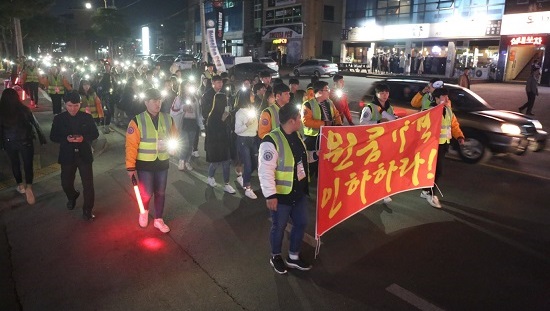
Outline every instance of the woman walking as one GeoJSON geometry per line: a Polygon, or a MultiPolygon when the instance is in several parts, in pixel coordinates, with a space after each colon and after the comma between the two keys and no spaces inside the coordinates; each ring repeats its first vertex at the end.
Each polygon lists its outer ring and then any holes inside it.
{"type": "Polygon", "coordinates": [[[258,144],[257,140],[258,130],[258,112],[254,106],[254,97],[248,88],[247,90],[240,93],[237,102],[237,110],[235,118],[235,122],[236,146],[239,158],[243,166],[243,171],[242,180],[238,179],[239,183],[245,190],[245,195],[253,200],[257,198],[251,187],[250,181],[252,172],[255,166],[254,163],[258,156],[258,144]]]}
{"type": "Polygon", "coordinates": [[[35,199],[32,188],[33,178],[33,161],[34,151],[33,140],[35,137],[35,129],[41,144],[46,144],[46,139],[41,131],[38,123],[29,108],[22,103],[17,92],[11,88],[7,88],[2,93],[0,100],[0,149],[5,149],[10,160],[14,177],[18,185],[16,190],[22,194],[26,194],[26,199],[29,204],[35,204],[35,199]],[[23,165],[25,174],[25,183],[24,185],[21,170],[20,154],[23,161],[23,165]]]}
{"type": "Polygon", "coordinates": [[[96,124],[99,125],[104,117],[104,113],[101,102],[95,91],[91,87],[91,82],[85,79],[80,81],[79,92],[81,96],[81,106],[80,111],[85,112],[91,114],[96,124]]]}

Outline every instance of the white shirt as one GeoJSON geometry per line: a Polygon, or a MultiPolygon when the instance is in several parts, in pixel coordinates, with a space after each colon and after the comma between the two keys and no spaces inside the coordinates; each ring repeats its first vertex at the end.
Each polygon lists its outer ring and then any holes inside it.
{"type": "Polygon", "coordinates": [[[278,156],[278,152],[274,144],[270,142],[263,142],[260,144],[259,151],[258,176],[263,194],[266,198],[273,195],[277,193],[276,190],[275,173],[277,166],[278,156]]]}
{"type": "Polygon", "coordinates": [[[237,112],[235,118],[235,133],[240,136],[252,137],[257,136],[258,126],[258,117],[256,109],[252,107],[250,108],[240,108],[237,112]],[[253,121],[250,125],[246,126],[249,121],[253,121]]]}

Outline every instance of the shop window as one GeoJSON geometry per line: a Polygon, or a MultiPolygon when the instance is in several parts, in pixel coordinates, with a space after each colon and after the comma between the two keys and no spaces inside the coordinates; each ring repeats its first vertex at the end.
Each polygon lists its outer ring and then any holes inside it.
{"type": "Polygon", "coordinates": [[[455,1],[440,1],[438,5],[438,9],[449,9],[453,8],[454,2],[455,1]]]}
{"type": "Polygon", "coordinates": [[[334,6],[325,5],[324,8],[324,12],[323,19],[329,21],[334,21],[334,6]]]}

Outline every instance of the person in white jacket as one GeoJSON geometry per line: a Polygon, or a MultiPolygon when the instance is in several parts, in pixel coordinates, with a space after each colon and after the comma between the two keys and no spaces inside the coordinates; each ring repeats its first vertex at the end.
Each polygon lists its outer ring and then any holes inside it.
{"type": "Polygon", "coordinates": [[[204,129],[203,117],[200,111],[200,105],[198,100],[194,94],[189,90],[194,86],[186,81],[185,81],[179,84],[178,95],[174,100],[170,110],[170,114],[174,120],[180,134],[182,146],[180,154],[180,159],[178,163],[178,169],[181,171],[185,170],[192,171],[193,168],[190,162],[193,148],[193,143],[197,132],[204,129]]]}
{"type": "Polygon", "coordinates": [[[236,101],[237,103],[235,119],[235,129],[234,131],[237,136],[236,141],[236,147],[240,160],[243,165],[243,175],[238,177],[237,180],[241,186],[245,189],[245,195],[253,200],[257,198],[251,187],[250,179],[255,166],[254,164],[258,154],[258,143],[257,139],[258,127],[258,112],[254,105],[254,96],[249,87],[245,90],[240,91],[239,95],[236,101]]]}

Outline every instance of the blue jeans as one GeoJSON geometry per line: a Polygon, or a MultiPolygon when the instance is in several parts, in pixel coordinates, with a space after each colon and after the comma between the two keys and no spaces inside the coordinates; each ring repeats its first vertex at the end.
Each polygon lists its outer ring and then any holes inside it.
{"type": "Polygon", "coordinates": [[[308,222],[307,199],[304,195],[294,206],[279,204],[277,206],[277,211],[270,211],[272,220],[272,224],[270,233],[271,255],[273,256],[281,254],[282,243],[286,226],[290,217],[292,221],[292,229],[290,233],[290,239],[289,254],[299,254],[300,249],[304,234],[308,222]]]}
{"type": "Polygon", "coordinates": [[[256,142],[256,137],[241,136],[237,136],[236,145],[240,161],[243,165],[243,185],[246,187],[250,186],[251,175],[253,170],[253,157],[257,158],[258,154],[258,148],[256,142]]]}
{"type": "Polygon", "coordinates": [[[208,172],[208,177],[209,177],[213,178],[216,170],[217,168],[220,164],[222,165],[222,169],[224,181],[225,183],[229,183],[230,165],[231,160],[225,160],[227,161],[210,163],[209,165],[208,172]]]}
{"type": "Polygon", "coordinates": [[[155,213],[154,218],[162,218],[164,208],[165,198],[165,191],[167,182],[168,170],[156,171],[143,171],[137,171],[139,182],[139,186],[142,199],[145,209],[149,211],[149,203],[154,194],[155,199],[154,202],[155,213]]]}
{"type": "Polygon", "coordinates": [[[193,149],[194,140],[198,129],[197,122],[195,119],[183,118],[182,122],[180,135],[182,143],[182,146],[180,154],[180,160],[188,161],[190,160],[193,149]]]}

